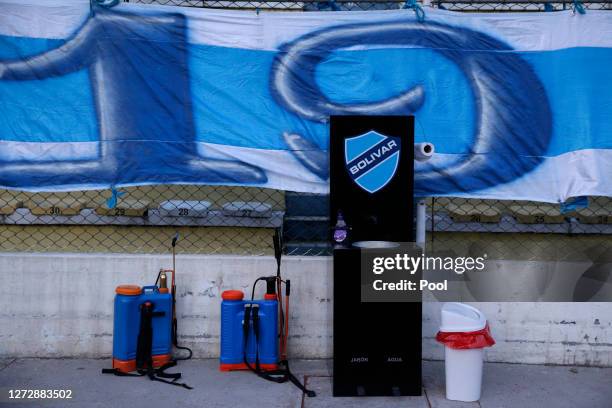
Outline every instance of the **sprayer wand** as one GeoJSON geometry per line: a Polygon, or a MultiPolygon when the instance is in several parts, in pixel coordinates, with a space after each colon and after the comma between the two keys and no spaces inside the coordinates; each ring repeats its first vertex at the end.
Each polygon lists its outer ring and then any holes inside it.
{"type": "Polygon", "coordinates": [[[282,239],[282,235],[279,230],[279,228],[276,228],[273,237],[274,253],[277,265],[276,282],[277,280],[277,296],[279,304],[280,335],[280,356],[283,361],[287,359],[287,352],[286,347],[287,343],[288,319],[288,296],[286,296],[286,302],[285,309],[283,309],[282,288],[281,265],[283,245],[282,239]]]}
{"type": "Polygon", "coordinates": [[[193,354],[191,349],[187,347],[181,346],[178,345],[178,329],[176,313],[176,286],[175,282],[176,268],[176,245],[179,238],[179,233],[177,232],[173,238],[171,243],[172,249],[172,262],[173,266],[172,271],[171,290],[172,296],[172,340],[174,345],[176,349],[182,350],[186,350],[188,352],[188,356],[185,357],[175,358],[177,360],[187,360],[191,358],[193,354]]]}
{"type": "MultiPolygon", "coordinates": [[[[175,272],[176,270],[176,244],[179,238],[179,233],[177,232],[173,238],[172,241],[172,262],[173,266],[172,268],[175,272]]],[[[173,280],[172,285],[174,288],[174,282],[173,280]]]]}

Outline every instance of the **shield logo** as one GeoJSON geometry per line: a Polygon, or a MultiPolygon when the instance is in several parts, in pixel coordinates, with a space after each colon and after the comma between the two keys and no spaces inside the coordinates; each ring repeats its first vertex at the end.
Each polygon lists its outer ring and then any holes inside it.
{"type": "Polygon", "coordinates": [[[395,174],[398,166],[401,146],[399,137],[392,137],[383,135],[375,131],[370,131],[364,134],[350,138],[345,139],[345,163],[347,171],[356,184],[369,193],[374,193],[386,186],[395,174]]]}

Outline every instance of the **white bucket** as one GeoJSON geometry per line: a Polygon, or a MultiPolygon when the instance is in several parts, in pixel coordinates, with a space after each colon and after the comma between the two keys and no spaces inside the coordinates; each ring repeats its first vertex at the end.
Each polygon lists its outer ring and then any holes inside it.
{"type": "Polygon", "coordinates": [[[484,349],[463,349],[459,350],[445,347],[445,365],[446,387],[446,398],[450,400],[470,402],[479,400],[481,395],[483,365],[484,349]]]}
{"type": "MultiPolygon", "coordinates": [[[[446,398],[450,400],[469,402],[480,400],[481,392],[484,352],[483,348],[473,349],[453,349],[449,347],[445,347],[446,398]]],[[[486,319],[483,313],[471,306],[460,303],[447,303],[442,307],[441,332],[470,332],[484,329],[486,325],[486,319]]]]}

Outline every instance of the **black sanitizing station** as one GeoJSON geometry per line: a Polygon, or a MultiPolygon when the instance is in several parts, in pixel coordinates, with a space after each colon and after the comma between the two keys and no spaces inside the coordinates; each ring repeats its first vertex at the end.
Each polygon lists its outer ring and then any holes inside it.
{"type": "Polygon", "coordinates": [[[333,254],[334,292],[334,322],[333,396],[396,396],[421,395],[421,334],[422,302],[362,302],[360,272],[361,248],[355,245],[359,242],[411,242],[415,239],[413,211],[414,207],[413,187],[414,181],[414,116],[331,116],[330,121],[330,220],[333,237],[336,243],[333,254]]]}

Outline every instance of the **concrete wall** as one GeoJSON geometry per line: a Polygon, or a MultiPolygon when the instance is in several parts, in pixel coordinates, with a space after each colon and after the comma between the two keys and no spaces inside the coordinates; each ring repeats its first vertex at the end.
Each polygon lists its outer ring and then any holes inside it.
{"type": "MultiPolygon", "coordinates": [[[[112,355],[112,307],[115,285],[128,283],[152,284],[159,268],[171,266],[171,259],[168,255],[76,254],[19,254],[0,254],[0,357],[36,356],[41,357],[103,357],[112,355]]],[[[474,303],[489,319],[497,345],[486,351],[488,361],[608,366],[612,366],[612,303],[474,303]]],[[[270,257],[256,257],[181,255],[177,260],[178,308],[180,342],[192,348],[196,357],[214,357],[218,356],[220,292],[232,288],[247,291],[256,277],[275,273],[275,260],[270,257]]],[[[332,297],[331,262],[328,257],[286,257],[283,261],[285,277],[292,280],[290,353],[293,357],[326,358],[332,355],[331,335],[332,297]]],[[[424,358],[441,360],[444,349],[433,340],[438,327],[440,303],[424,303],[423,325],[424,335],[424,358]]],[[[399,322],[390,332],[410,329],[399,322]]]]}

